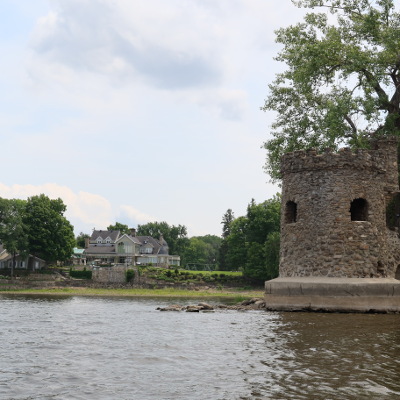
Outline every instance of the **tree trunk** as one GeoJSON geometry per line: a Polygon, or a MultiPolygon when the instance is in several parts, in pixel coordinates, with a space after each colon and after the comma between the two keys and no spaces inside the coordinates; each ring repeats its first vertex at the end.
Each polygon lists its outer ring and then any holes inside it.
{"type": "Polygon", "coordinates": [[[11,275],[11,280],[13,280],[14,274],[15,265],[16,261],[16,253],[14,250],[13,255],[13,259],[12,263],[10,277],[11,275]]]}

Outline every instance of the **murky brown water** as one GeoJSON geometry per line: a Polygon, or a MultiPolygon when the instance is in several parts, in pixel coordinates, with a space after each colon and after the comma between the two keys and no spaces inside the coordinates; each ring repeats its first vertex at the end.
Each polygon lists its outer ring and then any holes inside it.
{"type": "Polygon", "coordinates": [[[0,296],[0,399],[7,399],[200,399],[308,399],[400,399],[400,315],[320,314],[219,311],[214,313],[165,313],[154,310],[157,306],[169,304],[166,300],[133,299],[20,297],[0,296]]]}

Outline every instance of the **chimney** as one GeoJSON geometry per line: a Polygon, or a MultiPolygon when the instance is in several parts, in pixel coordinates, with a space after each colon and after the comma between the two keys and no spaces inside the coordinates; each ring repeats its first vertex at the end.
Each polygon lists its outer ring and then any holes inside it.
{"type": "Polygon", "coordinates": [[[85,238],[85,248],[86,250],[89,246],[89,242],[90,238],[85,238]]]}
{"type": "Polygon", "coordinates": [[[131,234],[131,236],[136,237],[136,229],[134,228],[130,228],[131,234]]]}

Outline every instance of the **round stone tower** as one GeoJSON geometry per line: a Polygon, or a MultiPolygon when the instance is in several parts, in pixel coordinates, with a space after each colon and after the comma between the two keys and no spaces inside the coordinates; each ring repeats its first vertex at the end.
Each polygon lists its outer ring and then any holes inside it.
{"type": "Polygon", "coordinates": [[[335,154],[328,149],[322,155],[313,150],[290,152],[283,157],[281,166],[282,180],[281,251],[279,277],[325,277],[348,278],[370,278],[381,277],[394,278],[399,264],[399,241],[397,233],[386,228],[386,213],[387,205],[398,191],[397,142],[396,138],[385,138],[373,142],[370,150],[363,149],[353,152],[345,147],[335,154]]]}

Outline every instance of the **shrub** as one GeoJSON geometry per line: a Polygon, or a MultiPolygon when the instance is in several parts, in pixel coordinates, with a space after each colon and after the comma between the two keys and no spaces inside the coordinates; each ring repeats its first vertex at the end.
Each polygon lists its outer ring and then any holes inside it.
{"type": "Polygon", "coordinates": [[[135,271],[132,269],[128,269],[126,272],[126,281],[128,282],[132,282],[134,279],[135,275],[135,271]]]}
{"type": "Polygon", "coordinates": [[[82,270],[76,270],[70,269],[70,276],[74,278],[81,279],[92,279],[92,271],[82,270]]]}

